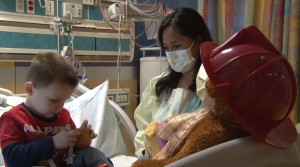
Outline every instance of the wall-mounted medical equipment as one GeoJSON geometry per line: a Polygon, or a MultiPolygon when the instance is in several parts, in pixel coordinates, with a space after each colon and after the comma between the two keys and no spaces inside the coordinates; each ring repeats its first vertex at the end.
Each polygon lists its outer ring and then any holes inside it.
{"type": "MultiPolygon", "coordinates": [[[[86,0],[85,2],[77,0],[19,0],[15,1],[9,0],[0,0],[0,60],[9,61],[30,61],[34,55],[40,52],[56,52],[60,53],[64,46],[69,44],[72,35],[74,39],[73,45],[74,49],[74,53],[81,62],[114,62],[118,61],[125,62],[131,62],[134,56],[135,34],[135,28],[134,23],[130,23],[130,26],[126,23],[119,24],[115,22],[110,22],[110,25],[103,20],[103,16],[100,11],[99,1],[93,1],[95,5],[89,5],[93,2],[86,0]],[[32,12],[27,10],[28,7],[32,12]],[[111,26],[115,27],[114,30],[111,26]]],[[[111,1],[105,1],[105,5],[111,4],[111,1]]]]}
{"type": "Polygon", "coordinates": [[[117,103],[119,106],[124,107],[129,105],[130,103],[130,89],[126,89],[128,88],[124,89],[108,89],[108,93],[107,95],[109,99],[117,103]]]}
{"type": "MultiPolygon", "coordinates": [[[[147,39],[149,40],[156,39],[157,35],[158,28],[160,24],[160,23],[166,15],[173,11],[174,10],[170,9],[159,0],[155,0],[152,4],[146,2],[144,3],[136,3],[129,1],[131,0],[127,0],[123,2],[114,3],[108,6],[107,11],[108,19],[116,21],[120,20],[120,17],[123,21],[128,22],[137,21],[141,21],[145,22],[145,30],[147,35],[147,39]]],[[[140,34],[136,35],[140,37],[140,34]]],[[[142,46],[145,47],[150,47],[148,46],[142,46]]]]}
{"type": "Polygon", "coordinates": [[[118,18],[122,16],[127,22],[130,18],[131,19],[135,21],[158,21],[162,20],[167,11],[167,9],[160,0],[156,0],[154,4],[142,3],[140,4],[129,1],[119,3],[115,3],[109,6],[108,9],[108,15],[110,19],[114,20],[118,20],[118,18]]]}
{"type": "Polygon", "coordinates": [[[70,16],[74,18],[82,18],[82,14],[83,6],[82,4],[70,3],[68,3],[64,2],[63,5],[63,17],[70,17],[70,16]]]}

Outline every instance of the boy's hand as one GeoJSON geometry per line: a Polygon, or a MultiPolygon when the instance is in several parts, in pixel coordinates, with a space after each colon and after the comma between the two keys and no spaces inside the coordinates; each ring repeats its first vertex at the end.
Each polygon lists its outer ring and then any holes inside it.
{"type": "Polygon", "coordinates": [[[76,141],[77,141],[77,137],[80,133],[80,130],[76,129],[73,129],[69,131],[62,131],[57,134],[54,136],[53,137],[53,142],[56,150],[66,148],[72,146],[74,146],[76,141]]]}
{"type": "Polygon", "coordinates": [[[89,133],[91,136],[90,135],[91,139],[93,139],[97,137],[97,136],[96,132],[95,134],[94,131],[92,129],[90,123],[89,125],[87,120],[84,120],[80,128],[80,129],[84,129],[89,131],[89,133]]]}

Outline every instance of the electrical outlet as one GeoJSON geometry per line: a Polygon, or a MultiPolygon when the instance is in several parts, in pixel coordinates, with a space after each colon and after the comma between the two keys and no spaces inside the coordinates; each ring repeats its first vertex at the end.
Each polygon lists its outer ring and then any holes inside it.
{"type": "Polygon", "coordinates": [[[20,13],[24,13],[24,0],[16,0],[16,12],[20,13]]]}
{"type": "Polygon", "coordinates": [[[46,5],[46,15],[50,16],[54,16],[54,1],[48,1],[50,0],[46,1],[44,2],[46,2],[45,7],[46,5]]]}
{"type": "Polygon", "coordinates": [[[94,0],[83,0],[82,3],[82,4],[87,5],[94,5],[94,0]]]}
{"type": "Polygon", "coordinates": [[[34,0],[27,0],[27,13],[30,14],[35,14],[35,7],[34,0]]]}

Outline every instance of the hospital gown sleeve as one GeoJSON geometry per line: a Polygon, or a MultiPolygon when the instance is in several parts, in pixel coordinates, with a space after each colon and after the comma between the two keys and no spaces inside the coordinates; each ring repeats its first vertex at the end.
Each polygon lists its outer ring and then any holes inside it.
{"type": "Polygon", "coordinates": [[[142,94],[142,98],[140,103],[136,109],[134,114],[135,122],[136,120],[136,125],[138,130],[134,140],[135,152],[135,153],[138,157],[142,156],[142,152],[144,149],[144,142],[145,130],[149,123],[152,122],[152,114],[157,108],[157,97],[155,93],[155,86],[157,81],[164,73],[161,75],[157,76],[150,80],[149,84],[146,88],[142,94]]]}

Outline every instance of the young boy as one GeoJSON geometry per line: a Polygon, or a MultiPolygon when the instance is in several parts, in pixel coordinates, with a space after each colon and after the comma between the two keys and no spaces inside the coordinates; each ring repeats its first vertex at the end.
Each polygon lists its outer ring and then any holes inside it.
{"type": "MultiPolygon", "coordinates": [[[[70,63],[63,57],[54,53],[47,53],[43,54],[38,54],[33,60],[26,79],[25,90],[28,95],[25,102],[18,105],[2,115],[0,119],[0,142],[3,155],[6,165],[13,167],[23,166],[23,167],[39,165],[46,166],[67,166],[68,148],[74,146],[80,131],[76,127],[67,110],[63,108],[64,103],[72,94],[78,83],[77,77],[70,63]]],[[[74,158],[72,166],[88,166],[88,167],[104,165],[105,166],[112,166],[111,162],[108,160],[102,152],[92,147],[82,149],[74,148],[74,158]]],[[[90,132],[92,139],[97,136],[85,120],[79,128],[87,128],[90,132]]]]}

